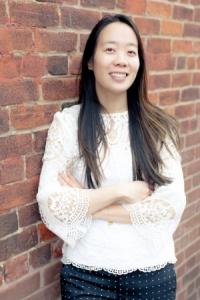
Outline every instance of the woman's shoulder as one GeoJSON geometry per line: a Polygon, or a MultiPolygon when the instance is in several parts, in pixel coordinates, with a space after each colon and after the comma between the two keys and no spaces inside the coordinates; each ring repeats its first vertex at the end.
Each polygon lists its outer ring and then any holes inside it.
{"type": "Polygon", "coordinates": [[[55,119],[69,126],[69,124],[76,125],[77,122],[80,109],[80,104],[75,104],[64,108],[60,111],[56,112],[54,116],[55,119]]]}

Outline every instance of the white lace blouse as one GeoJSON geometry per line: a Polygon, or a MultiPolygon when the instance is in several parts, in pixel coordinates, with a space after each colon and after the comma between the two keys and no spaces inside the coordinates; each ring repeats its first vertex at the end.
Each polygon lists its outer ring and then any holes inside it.
{"type": "MultiPolygon", "coordinates": [[[[80,106],[75,105],[55,114],[54,119],[49,129],[37,197],[42,220],[48,228],[64,241],[62,261],[65,264],[71,263],[76,266],[92,270],[104,270],[117,274],[124,274],[138,269],[144,271],[152,271],[164,267],[168,262],[175,263],[176,259],[174,247],[173,234],[178,225],[186,203],[180,155],[170,143],[169,145],[173,155],[172,157],[163,146],[161,154],[165,163],[162,173],[170,177],[173,181],[168,185],[157,187],[151,195],[142,201],[132,204],[122,204],[130,213],[132,224],[110,223],[104,220],[96,220],[88,216],[89,198],[85,181],[85,168],[83,160],[79,156],[77,134],[77,122],[80,106]],[[81,183],[86,189],[74,188],[61,185],[58,179],[58,173],[69,170],[81,183]]],[[[102,114],[107,134],[108,150],[102,164],[104,176],[101,186],[107,186],[132,180],[132,171],[131,154],[128,133],[128,112],[120,113],[102,114]]]]}

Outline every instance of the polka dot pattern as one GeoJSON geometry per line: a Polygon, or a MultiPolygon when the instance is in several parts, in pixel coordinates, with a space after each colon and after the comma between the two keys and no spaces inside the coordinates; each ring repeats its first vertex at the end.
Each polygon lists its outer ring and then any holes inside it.
{"type": "Polygon", "coordinates": [[[63,265],[60,274],[61,290],[62,300],[68,299],[73,300],[96,300],[100,299],[104,300],[108,299],[113,300],[175,300],[176,296],[176,274],[173,264],[169,264],[160,270],[149,272],[136,271],[122,275],[117,275],[103,271],[92,271],[79,268],[72,265],[63,265]]]}

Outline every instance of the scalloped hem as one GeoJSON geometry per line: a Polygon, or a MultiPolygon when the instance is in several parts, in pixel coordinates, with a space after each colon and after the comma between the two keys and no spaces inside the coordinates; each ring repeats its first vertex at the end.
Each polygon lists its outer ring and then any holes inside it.
{"type": "Polygon", "coordinates": [[[96,266],[89,266],[82,264],[77,263],[72,261],[68,259],[63,257],[61,261],[62,261],[63,264],[71,264],[76,267],[79,268],[91,271],[98,271],[102,270],[116,275],[122,275],[130,273],[135,271],[150,272],[159,270],[165,267],[168,263],[175,264],[177,260],[178,259],[173,259],[169,260],[166,262],[165,263],[154,266],[139,268],[141,267],[132,268],[124,270],[119,270],[111,268],[100,267],[96,266]]]}

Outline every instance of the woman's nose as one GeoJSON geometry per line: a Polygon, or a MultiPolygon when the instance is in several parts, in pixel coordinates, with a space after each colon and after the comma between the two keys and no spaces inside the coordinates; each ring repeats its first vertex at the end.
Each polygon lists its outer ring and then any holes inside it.
{"type": "Polygon", "coordinates": [[[125,66],[128,64],[127,61],[127,57],[125,53],[123,52],[120,52],[116,53],[116,54],[114,62],[116,65],[120,65],[125,66]]]}

